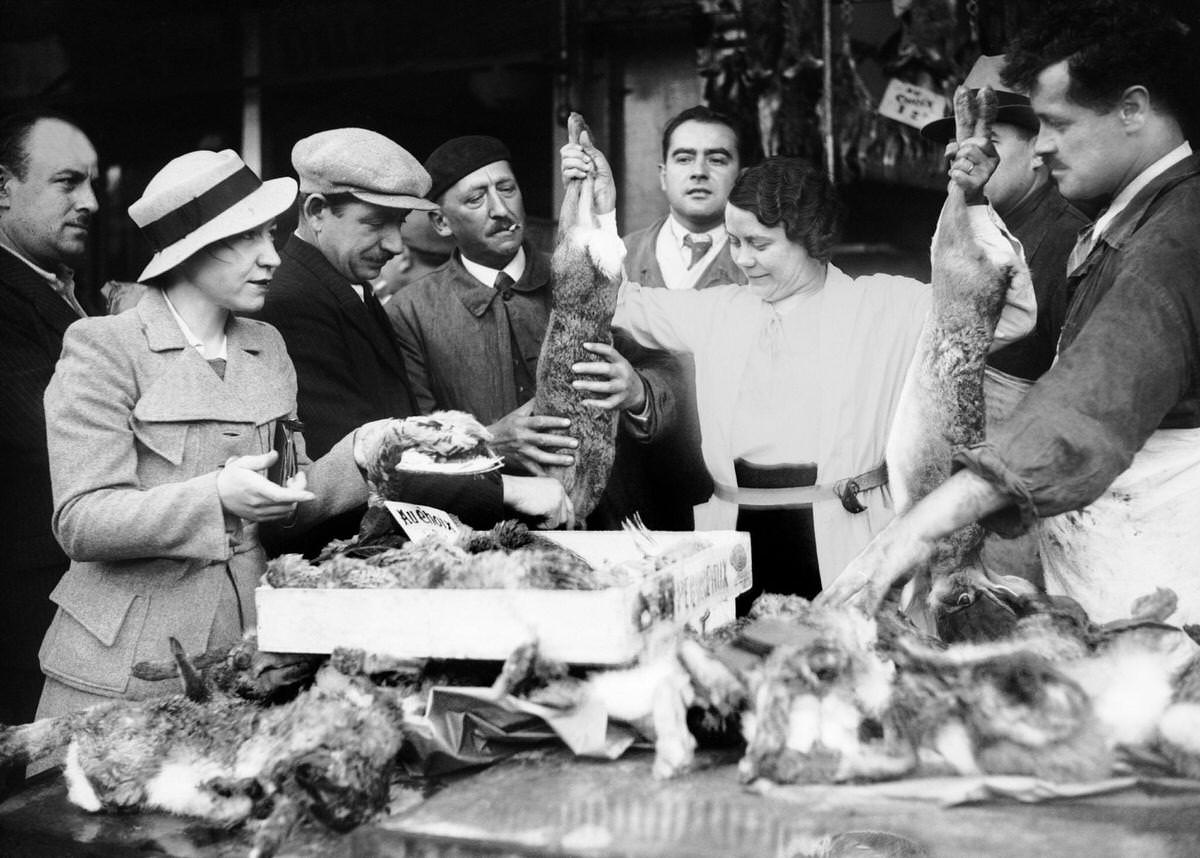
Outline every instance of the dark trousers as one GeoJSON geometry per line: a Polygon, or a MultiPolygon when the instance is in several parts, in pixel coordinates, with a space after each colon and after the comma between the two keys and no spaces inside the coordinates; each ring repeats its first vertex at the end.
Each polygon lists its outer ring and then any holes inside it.
{"type": "MultiPolygon", "coordinates": [[[[47,597],[65,570],[65,560],[30,568],[9,568],[5,591],[0,596],[0,724],[11,725],[31,722],[35,716],[44,678],[36,655],[57,607],[47,597]]],[[[0,767],[0,796],[17,791],[24,783],[24,765],[9,768],[0,767]]]]}

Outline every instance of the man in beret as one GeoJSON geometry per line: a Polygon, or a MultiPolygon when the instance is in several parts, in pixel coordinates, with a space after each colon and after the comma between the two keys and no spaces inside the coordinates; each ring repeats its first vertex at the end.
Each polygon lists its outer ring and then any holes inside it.
{"type": "MultiPolygon", "coordinates": [[[[566,451],[577,446],[566,419],[531,414],[538,359],[551,307],[550,258],[526,242],[523,198],[504,143],[493,137],[476,135],[455,138],[439,146],[424,163],[433,181],[427,196],[440,207],[430,217],[438,234],[453,239],[456,249],[446,264],[395,294],[387,308],[404,354],[411,389],[420,409],[456,408],[472,412],[487,425],[509,466],[535,475],[548,466],[569,465],[573,459],[566,451]]],[[[636,371],[616,347],[600,344],[590,347],[597,359],[577,365],[575,371],[589,377],[576,382],[582,396],[590,397],[597,407],[624,411],[618,459],[600,521],[593,519],[592,526],[615,526],[617,518],[640,508],[650,527],[662,525],[641,500],[646,488],[636,486],[638,468],[629,467],[633,439],[646,440],[673,418],[677,374],[663,361],[647,362],[636,371]]],[[[636,344],[619,343],[623,351],[636,344]]]]}

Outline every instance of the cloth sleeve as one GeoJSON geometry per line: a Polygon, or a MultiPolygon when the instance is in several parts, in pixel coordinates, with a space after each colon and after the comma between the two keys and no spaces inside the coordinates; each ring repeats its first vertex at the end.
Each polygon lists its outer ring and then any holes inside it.
{"type": "Polygon", "coordinates": [[[622,331],[618,330],[614,332],[614,346],[620,354],[627,359],[641,377],[645,388],[646,402],[642,414],[636,416],[623,412],[620,423],[621,431],[640,443],[651,443],[658,439],[675,424],[677,416],[677,392],[684,390],[686,381],[683,377],[679,359],[668,352],[645,348],[622,331]]]}
{"type": "Polygon", "coordinates": [[[1013,499],[1015,506],[984,523],[1001,532],[1020,532],[1037,516],[1050,516],[1086,506],[1104,492],[1194,383],[1194,368],[1197,364],[1197,320],[1200,316],[1200,255],[1194,245],[1166,236],[1159,240],[1144,240],[1121,261],[1111,287],[1055,364],[1032,388],[1010,418],[982,444],[957,452],[955,466],[968,467],[991,481],[1013,499]]]}

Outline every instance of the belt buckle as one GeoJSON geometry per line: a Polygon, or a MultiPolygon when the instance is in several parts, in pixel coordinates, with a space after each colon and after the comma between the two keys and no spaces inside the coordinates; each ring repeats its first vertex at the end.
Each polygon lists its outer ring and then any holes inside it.
{"type": "Polygon", "coordinates": [[[865,511],[867,507],[858,501],[857,494],[860,490],[858,483],[854,479],[849,479],[843,484],[838,492],[839,498],[844,509],[851,514],[857,514],[865,511]]]}

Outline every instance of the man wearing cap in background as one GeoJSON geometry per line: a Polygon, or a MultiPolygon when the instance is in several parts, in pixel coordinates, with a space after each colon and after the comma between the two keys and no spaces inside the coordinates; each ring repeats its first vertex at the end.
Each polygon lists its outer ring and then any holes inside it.
{"type": "MultiPolygon", "coordinates": [[[[975,93],[986,85],[996,92],[998,107],[992,138],[1000,163],[983,188],[985,197],[1017,239],[1021,241],[1032,278],[1039,312],[1036,329],[1028,336],[988,355],[987,391],[989,424],[1007,416],[1028,387],[1048,369],[1054,360],[1058,333],[1051,328],[1051,318],[1060,318],[1066,306],[1067,261],[1080,230],[1086,226],[1088,218],[1060,194],[1048,168],[1035,153],[1039,124],[1027,97],[1002,84],[1000,75],[1005,56],[979,56],[963,83],[975,93]]],[[[946,145],[955,138],[955,119],[951,116],[927,124],[921,131],[924,137],[946,145]]]]}
{"type": "MultiPolygon", "coordinates": [[[[24,723],[33,719],[43,682],[36,654],[55,609],[48,596],[70,563],[51,532],[52,504],[43,395],[61,351],[64,332],[71,323],[88,314],[75,293],[72,267],[84,257],[90,226],[99,204],[91,186],[98,176],[96,152],[86,135],[70,121],[54,113],[25,113],[0,120],[0,461],[0,516],[6,529],[0,613],[0,723],[24,723]]],[[[14,787],[24,779],[20,767],[11,774],[14,787]]],[[[0,796],[4,791],[6,772],[0,767],[0,796]]]]}
{"type": "MultiPolygon", "coordinates": [[[[424,197],[430,186],[429,174],[410,153],[385,136],[359,127],[318,132],[295,143],[291,161],[299,176],[299,226],[280,252],[281,260],[259,318],[274,325],[282,334],[298,375],[297,405],[310,458],[318,459],[353,428],[373,419],[410,416],[419,412],[407,385],[403,358],[393,336],[391,326],[370,285],[385,264],[402,250],[401,225],[409,211],[429,211],[437,207],[424,197]]],[[[313,553],[334,537],[344,538],[356,533],[364,511],[360,507],[311,530],[289,549],[313,553]]],[[[465,491],[470,487],[448,482],[452,491],[465,491]]],[[[275,553],[283,546],[270,544],[267,549],[275,553]]]]}
{"type": "MultiPolygon", "coordinates": [[[[1200,367],[1200,160],[1186,137],[1196,115],[1197,35],[1152,6],[1125,0],[1081,0],[1051,6],[1010,44],[1004,80],[1031,93],[1031,105],[1042,122],[1036,148],[1067,199],[1105,203],[1108,207],[1079,237],[1069,260],[1068,301],[1055,362],[1029,390],[1007,421],[990,430],[982,443],[955,452],[956,470],[949,479],[889,525],[821,597],[827,602],[859,601],[870,611],[881,596],[926,561],[938,539],[974,521],[1008,535],[1038,527],[1048,592],[1074,597],[1095,623],[1128,617],[1134,601],[1162,587],[1179,597],[1170,623],[1200,623],[1200,367]]],[[[955,158],[962,174],[983,179],[994,166],[995,155],[968,139],[955,158]]],[[[1194,747],[1196,727],[1186,719],[1172,725],[1194,747]]]]}
{"type": "MultiPolygon", "coordinates": [[[[979,56],[963,83],[975,94],[986,85],[996,92],[998,108],[991,138],[1000,162],[984,186],[984,196],[1022,245],[1037,299],[1038,317],[1034,330],[1026,337],[988,354],[985,376],[986,419],[989,428],[1008,418],[1027,390],[1053,363],[1057,346],[1057,331],[1053,319],[1061,318],[1066,306],[1067,261],[1080,230],[1087,224],[1087,216],[1061,196],[1048,168],[1035,153],[1039,124],[1028,97],[1013,91],[1002,83],[1000,75],[1005,56],[979,56]]],[[[984,551],[985,564],[998,574],[1015,574],[1040,584],[1043,575],[1034,533],[1011,539],[988,538],[984,551]]],[[[951,116],[926,124],[922,136],[946,145],[955,139],[955,117],[951,116]]]]}
{"type": "MultiPolygon", "coordinates": [[[[457,248],[445,265],[395,294],[388,308],[405,360],[413,394],[421,410],[453,408],[473,412],[492,431],[495,449],[506,457],[508,467],[539,474],[545,466],[570,465],[569,450],[577,445],[564,418],[529,414],[535,390],[537,363],[551,308],[549,256],[534,249],[526,239],[523,199],[505,144],[494,137],[475,135],[455,138],[439,146],[425,162],[433,182],[428,195],[440,208],[430,218],[438,234],[453,240],[457,248]]],[[[610,519],[641,509],[650,526],[660,525],[642,499],[646,487],[637,488],[638,469],[628,467],[630,438],[647,439],[673,414],[676,377],[657,363],[634,369],[615,347],[602,344],[592,347],[597,361],[577,365],[577,372],[595,377],[577,382],[583,396],[591,396],[600,408],[619,408],[638,417],[626,417],[608,501],[604,505],[610,519]]]]}
{"type": "Polygon", "coordinates": [[[427,213],[421,212],[407,217],[401,229],[401,236],[404,248],[402,253],[385,265],[380,276],[374,283],[376,295],[385,306],[396,291],[421,278],[447,262],[454,247],[453,239],[438,234],[427,213]]]}

